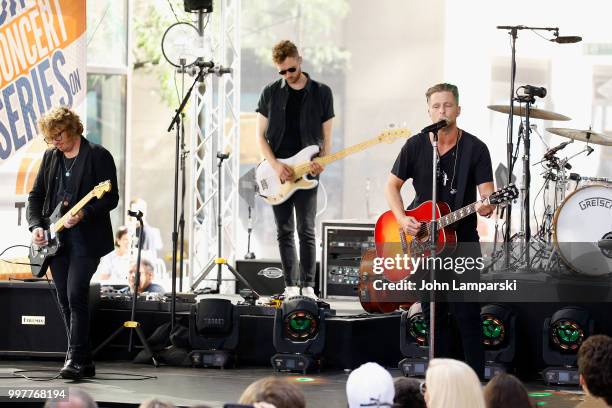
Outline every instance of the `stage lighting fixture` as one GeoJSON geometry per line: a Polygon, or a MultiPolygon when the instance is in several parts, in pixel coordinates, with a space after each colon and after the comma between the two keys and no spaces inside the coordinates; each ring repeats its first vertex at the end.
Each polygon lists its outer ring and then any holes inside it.
{"type": "Polygon", "coordinates": [[[498,304],[489,304],[481,307],[482,336],[485,353],[485,369],[484,376],[486,380],[490,379],[498,373],[507,371],[514,360],[516,349],[516,317],[512,309],[506,305],[498,304]]]}
{"type": "Polygon", "coordinates": [[[405,358],[398,363],[398,367],[404,376],[415,377],[424,377],[428,364],[428,348],[427,344],[428,330],[427,322],[423,314],[420,302],[416,302],[406,311],[402,313],[400,321],[400,350],[405,358]]]}
{"type": "Polygon", "coordinates": [[[189,318],[189,338],[192,349],[190,356],[192,367],[222,367],[235,366],[236,360],[235,350],[238,344],[239,324],[239,311],[229,300],[213,298],[199,300],[197,304],[191,307],[189,318]]]}
{"type": "Polygon", "coordinates": [[[320,356],[324,348],[326,327],[325,322],[326,309],[320,307],[315,300],[304,296],[295,296],[285,300],[280,308],[276,310],[273,337],[273,343],[277,353],[271,359],[272,367],[278,371],[301,372],[305,374],[308,370],[320,369],[321,365],[320,356]]]}
{"type": "Polygon", "coordinates": [[[184,0],[184,8],[186,12],[199,12],[200,10],[204,13],[211,13],[213,10],[213,0],[184,0]]]}
{"type": "Polygon", "coordinates": [[[594,322],[588,311],[580,307],[569,306],[557,310],[551,317],[546,319],[543,326],[543,359],[548,366],[543,372],[544,381],[548,384],[579,385],[579,376],[577,368],[577,353],[580,346],[585,339],[593,333],[594,327],[594,322]]]}

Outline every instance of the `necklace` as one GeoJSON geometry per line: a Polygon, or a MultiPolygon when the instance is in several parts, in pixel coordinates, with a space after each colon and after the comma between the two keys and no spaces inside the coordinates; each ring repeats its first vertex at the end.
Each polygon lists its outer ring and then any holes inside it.
{"type": "Polygon", "coordinates": [[[455,148],[455,159],[453,169],[453,174],[450,186],[451,187],[450,192],[451,195],[455,195],[457,193],[457,189],[453,187],[456,173],[456,167],[457,161],[459,154],[459,145],[462,134],[462,132],[459,128],[458,132],[458,136],[457,141],[455,148]]]}
{"type": "Polygon", "coordinates": [[[74,160],[70,166],[70,168],[66,168],[66,158],[67,157],[63,156],[64,167],[66,170],[65,175],[66,177],[70,177],[72,168],[73,168],[78,158],[78,154],[74,159],[74,160]]]}
{"type": "MultiPolygon", "coordinates": [[[[454,183],[456,172],[456,167],[458,159],[459,151],[459,145],[462,135],[462,131],[458,128],[458,132],[457,141],[455,147],[455,152],[454,154],[455,158],[453,166],[453,175],[451,181],[450,188],[451,186],[450,193],[451,195],[455,195],[457,193],[457,189],[454,187],[454,183]]],[[[446,186],[447,178],[447,176],[445,172],[444,173],[443,185],[446,186]]],[[[439,153],[438,151],[438,155],[439,157],[439,153]]]]}

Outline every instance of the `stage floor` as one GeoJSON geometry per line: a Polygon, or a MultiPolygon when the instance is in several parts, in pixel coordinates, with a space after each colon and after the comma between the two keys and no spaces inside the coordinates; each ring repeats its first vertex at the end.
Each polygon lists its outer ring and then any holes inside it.
{"type": "MultiPolygon", "coordinates": [[[[97,364],[97,378],[76,382],[59,379],[43,382],[35,382],[24,378],[12,377],[17,370],[35,370],[26,374],[30,376],[46,377],[55,375],[61,366],[61,362],[19,361],[0,361],[0,388],[5,388],[80,387],[92,395],[101,407],[108,406],[136,406],[146,399],[155,398],[171,402],[178,406],[190,406],[198,404],[205,404],[215,408],[222,407],[225,402],[236,402],[244,389],[253,381],[269,375],[279,375],[296,382],[305,394],[308,408],[346,408],[345,385],[349,371],[325,371],[319,374],[312,374],[305,376],[281,373],[275,373],[269,368],[211,369],[164,367],[155,368],[147,365],[139,365],[128,362],[101,362],[97,364]],[[155,378],[136,381],[133,376],[151,376],[155,378]]],[[[575,407],[585,396],[578,388],[553,389],[541,383],[531,383],[526,386],[531,393],[543,393],[532,396],[534,403],[543,402],[545,406],[564,408],[575,407]]],[[[401,375],[398,369],[390,369],[393,378],[401,375]]]]}

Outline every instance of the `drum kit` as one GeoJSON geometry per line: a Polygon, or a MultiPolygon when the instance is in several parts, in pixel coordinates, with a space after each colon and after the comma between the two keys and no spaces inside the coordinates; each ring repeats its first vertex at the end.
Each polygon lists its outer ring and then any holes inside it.
{"type": "MultiPolygon", "coordinates": [[[[585,152],[587,156],[594,151],[593,144],[605,149],[612,146],[612,137],[590,130],[583,130],[564,128],[546,128],[548,132],[562,137],[568,140],[555,147],[548,149],[540,162],[533,164],[542,166],[544,183],[535,200],[540,196],[543,202],[542,217],[535,216],[538,227],[536,233],[518,237],[527,249],[533,251],[533,257],[522,258],[523,266],[557,272],[567,271],[584,276],[605,276],[612,273],[612,179],[604,177],[590,177],[568,172],[572,168],[569,161],[585,152]],[[560,158],[557,153],[571,143],[584,143],[584,147],[581,151],[566,158],[560,158]]],[[[513,108],[514,115],[536,119],[563,121],[571,120],[567,116],[541,109],[519,106],[513,108]]],[[[488,109],[508,115],[511,111],[510,105],[489,105],[488,109]]],[[[530,176],[523,178],[522,191],[527,191],[525,198],[529,200],[529,192],[530,176]]],[[[525,232],[524,223],[529,225],[527,212],[527,220],[521,219],[521,232],[525,232]]]]}

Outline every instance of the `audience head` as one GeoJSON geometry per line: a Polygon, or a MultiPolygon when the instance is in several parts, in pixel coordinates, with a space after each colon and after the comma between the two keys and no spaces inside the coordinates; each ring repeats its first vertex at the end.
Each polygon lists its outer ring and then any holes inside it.
{"type": "Polygon", "coordinates": [[[531,408],[532,406],[527,392],[521,381],[511,374],[501,373],[493,377],[484,389],[484,397],[487,408],[531,408]]]}
{"type": "Polygon", "coordinates": [[[85,391],[77,387],[69,386],[69,398],[65,400],[54,400],[56,401],[48,400],[44,405],[45,408],[97,408],[98,406],[95,400],[85,391]]]}
{"type": "Polygon", "coordinates": [[[377,403],[381,406],[392,406],[395,394],[395,390],[393,380],[389,372],[377,363],[369,362],[352,371],[348,378],[346,386],[346,391],[349,408],[357,408],[372,404],[377,403]]]}
{"type": "Polygon", "coordinates": [[[401,377],[394,380],[395,393],[394,402],[394,408],[426,408],[425,400],[421,392],[420,381],[413,378],[401,377]]]}
{"type": "MultiPolygon", "coordinates": [[[[140,268],[140,276],[138,292],[141,293],[145,289],[152,283],[154,276],[154,268],[152,263],[147,259],[141,257],[140,268]]],[[[130,265],[128,280],[131,292],[134,292],[134,288],[136,276],[137,263],[135,262],[130,265]]]]}
{"type": "Polygon", "coordinates": [[[273,405],[277,408],[306,408],[305,398],[301,390],[295,384],[290,383],[286,378],[270,376],[261,379],[254,382],[247,387],[242,394],[239,401],[240,404],[253,404],[259,402],[265,402],[273,405]]]}
{"type": "Polygon", "coordinates": [[[139,405],[139,408],[175,408],[174,404],[156,399],[150,399],[143,402],[139,405]]]}
{"type": "Polygon", "coordinates": [[[426,381],[424,385],[425,400],[428,408],[446,408],[451,406],[455,408],[484,408],[485,405],[480,382],[474,370],[464,363],[457,360],[441,358],[437,358],[430,361],[426,374],[426,381]]]}
{"type": "Polygon", "coordinates": [[[128,229],[126,226],[119,226],[115,235],[115,246],[120,248],[124,250],[128,249],[129,242],[128,229]]]}
{"type": "Polygon", "coordinates": [[[595,335],[587,338],[582,344],[578,352],[578,368],[580,376],[580,382],[585,391],[592,396],[603,399],[608,406],[612,406],[612,337],[604,335],[595,335]]]}

